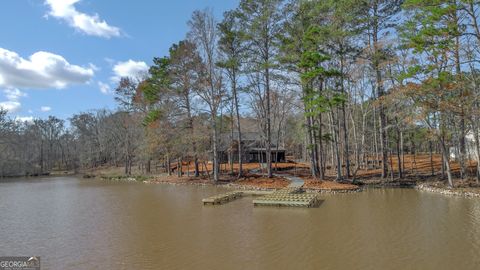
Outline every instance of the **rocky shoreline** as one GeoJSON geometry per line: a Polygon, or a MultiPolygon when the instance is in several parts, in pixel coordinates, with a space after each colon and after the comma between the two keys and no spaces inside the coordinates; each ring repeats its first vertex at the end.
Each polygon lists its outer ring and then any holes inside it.
{"type": "MultiPolygon", "coordinates": [[[[158,181],[143,181],[143,183],[150,184],[160,184],[179,185],[183,185],[206,186],[212,186],[221,187],[238,190],[255,191],[275,191],[281,188],[270,188],[260,187],[252,185],[242,185],[234,183],[217,184],[211,183],[186,182],[180,182],[158,181]]],[[[363,190],[360,186],[356,189],[324,189],[308,188],[304,188],[305,192],[310,193],[336,194],[340,194],[351,193],[359,192],[363,190]]]]}
{"type": "Polygon", "coordinates": [[[417,185],[418,181],[410,180],[405,180],[399,181],[401,180],[396,180],[390,181],[392,180],[373,179],[369,179],[367,180],[358,180],[354,182],[355,184],[366,187],[380,188],[395,187],[409,187],[413,188],[417,185]]]}
{"type": "MultiPolygon", "coordinates": [[[[441,194],[449,196],[454,196],[476,198],[480,198],[480,188],[451,188],[438,186],[438,183],[419,182],[411,181],[392,181],[368,180],[356,182],[361,185],[354,189],[350,188],[342,189],[323,188],[313,187],[304,187],[305,192],[310,193],[333,194],[341,194],[361,192],[366,188],[414,188],[418,190],[423,191],[441,194]]],[[[208,180],[188,180],[178,179],[174,181],[170,179],[163,180],[158,178],[152,178],[148,179],[143,176],[138,178],[133,176],[127,177],[109,177],[103,176],[99,179],[107,180],[131,182],[137,182],[147,184],[189,185],[200,186],[209,186],[222,187],[230,189],[252,191],[273,191],[283,188],[281,187],[263,187],[249,184],[227,183],[219,183],[215,184],[208,180]]]]}
{"type": "Polygon", "coordinates": [[[464,188],[455,188],[439,187],[433,186],[427,183],[422,183],[415,186],[417,190],[435,193],[437,193],[450,196],[456,196],[467,197],[476,198],[474,197],[480,198],[480,189],[476,189],[475,191],[464,188]]]}
{"type": "Polygon", "coordinates": [[[151,181],[143,181],[143,183],[148,184],[159,184],[178,185],[182,185],[203,186],[211,186],[220,187],[239,190],[263,191],[274,191],[278,189],[276,188],[267,188],[250,185],[241,185],[234,183],[219,183],[215,184],[211,182],[190,182],[186,181],[182,182],[162,181],[155,180],[151,181]]]}
{"type": "MultiPolygon", "coordinates": [[[[361,192],[367,188],[414,188],[418,190],[423,191],[441,194],[449,196],[454,196],[476,198],[476,197],[480,198],[480,189],[476,192],[463,189],[457,189],[441,188],[428,185],[430,184],[423,183],[415,185],[405,185],[397,183],[377,183],[368,185],[360,186],[356,189],[326,189],[304,188],[305,192],[309,193],[332,194],[344,194],[361,192]]],[[[278,189],[272,188],[267,188],[245,185],[241,185],[233,183],[222,184],[204,183],[198,183],[180,182],[176,183],[165,181],[145,181],[142,183],[157,184],[184,185],[209,186],[215,186],[238,190],[265,191],[273,191],[278,189]]]]}

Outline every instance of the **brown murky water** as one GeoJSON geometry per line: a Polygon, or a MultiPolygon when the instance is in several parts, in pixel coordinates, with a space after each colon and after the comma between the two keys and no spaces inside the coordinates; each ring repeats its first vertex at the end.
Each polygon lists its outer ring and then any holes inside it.
{"type": "Polygon", "coordinates": [[[322,195],[324,202],[317,209],[253,208],[249,197],[222,206],[202,207],[201,198],[223,191],[219,188],[207,187],[156,185],[106,182],[65,177],[39,179],[4,181],[0,184],[0,256],[16,256],[41,255],[43,269],[427,269],[480,269],[480,200],[450,197],[405,189],[376,189],[354,194],[334,195],[322,195]]]}

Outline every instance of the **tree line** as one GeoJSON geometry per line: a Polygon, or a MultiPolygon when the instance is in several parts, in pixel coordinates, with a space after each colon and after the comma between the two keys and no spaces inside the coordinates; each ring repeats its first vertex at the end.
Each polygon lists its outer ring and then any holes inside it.
{"type": "MultiPolygon", "coordinates": [[[[127,175],[135,163],[150,172],[151,162],[160,160],[170,174],[171,163],[192,162],[197,177],[204,162],[212,164],[212,180],[218,181],[220,174],[219,154],[224,134],[229,136],[230,152],[242,156],[242,133],[253,128],[243,123],[254,123],[266,149],[266,176],[272,177],[272,146],[282,141],[293,159],[308,161],[312,177],[323,179],[333,175],[336,180],[354,179],[359,169],[380,168],[382,178],[405,176],[405,153],[429,153],[433,174],[439,173],[446,178],[449,185],[453,185],[452,155],[460,166],[458,177],[479,176],[478,169],[472,174],[468,169],[469,159],[479,160],[479,106],[478,71],[480,36],[478,21],[479,2],[469,0],[241,0],[237,8],[226,12],[217,21],[211,9],[195,11],[188,21],[189,30],[184,40],[172,44],[167,55],[154,58],[148,73],[139,78],[122,78],[115,91],[118,110],[83,113],[72,117],[68,129],[60,119],[53,118],[20,124],[1,114],[2,128],[1,147],[9,150],[2,152],[2,174],[13,168],[9,165],[22,160],[16,166],[24,168],[31,166],[43,171],[53,168],[79,168],[123,164],[127,175]],[[441,172],[433,170],[433,157],[436,153],[441,156],[441,172]]],[[[242,176],[242,158],[239,158],[238,178],[242,176]]]]}

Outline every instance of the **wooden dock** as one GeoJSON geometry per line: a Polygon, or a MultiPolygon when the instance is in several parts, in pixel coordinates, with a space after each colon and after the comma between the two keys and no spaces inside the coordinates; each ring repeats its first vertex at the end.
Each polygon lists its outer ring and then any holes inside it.
{"type": "Polygon", "coordinates": [[[207,198],[203,199],[202,201],[204,205],[212,205],[221,204],[234,200],[243,196],[243,192],[239,191],[232,191],[234,192],[230,192],[223,194],[217,195],[207,198]]]}
{"type": "Polygon", "coordinates": [[[268,206],[291,207],[316,207],[319,203],[318,194],[304,193],[300,187],[292,187],[283,189],[253,200],[254,206],[268,206]]]}
{"type": "Polygon", "coordinates": [[[206,205],[214,205],[223,204],[245,196],[263,196],[268,195],[273,193],[273,191],[267,191],[247,190],[244,190],[240,191],[235,191],[213,196],[203,199],[202,200],[203,204],[206,205]]]}
{"type": "Polygon", "coordinates": [[[245,196],[259,196],[255,199],[253,199],[253,206],[270,206],[293,207],[305,207],[309,208],[318,206],[321,201],[317,198],[318,194],[304,192],[301,187],[293,186],[294,187],[289,187],[276,191],[235,191],[213,196],[203,199],[202,201],[204,205],[218,205],[226,203],[245,196]]]}

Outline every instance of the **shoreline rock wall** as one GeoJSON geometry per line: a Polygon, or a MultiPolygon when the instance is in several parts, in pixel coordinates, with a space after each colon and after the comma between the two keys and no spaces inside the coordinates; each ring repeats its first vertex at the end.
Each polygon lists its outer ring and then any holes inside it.
{"type": "Polygon", "coordinates": [[[425,183],[424,183],[417,185],[415,188],[419,190],[424,191],[442,194],[445,195],[453,196],[472,197],[476,197],[480,198],[480,189],[476,192],[462,189],[458,189],[442,188],[432,186],[425,183]]]}

